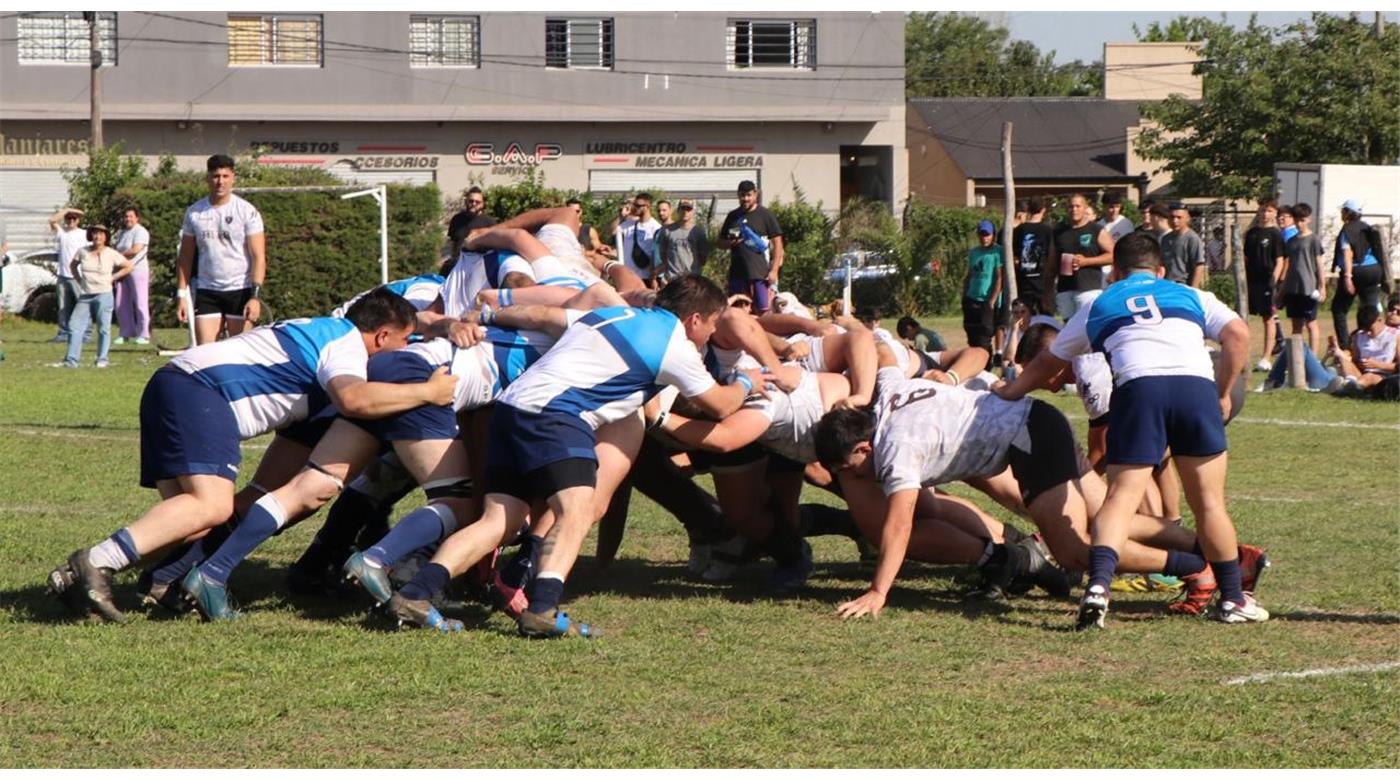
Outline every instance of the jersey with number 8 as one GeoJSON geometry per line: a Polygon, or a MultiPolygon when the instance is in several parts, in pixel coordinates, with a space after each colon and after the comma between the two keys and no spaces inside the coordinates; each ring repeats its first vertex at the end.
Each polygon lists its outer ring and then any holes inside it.
{"type": "Polygon", "coordinates": [[[1218,340],[1220,331],[1238,316],[1210,293],[1158,278],[1149,272],[1138,272],[1110,286],[1089,305],[1080,309],[1066,325],[1051,347],[1052,353],[1065,361],[1093,350],[1107,354],[1116,386],[1144,376],[1195,376],[1214,380],[1214,368],[1204,343],[1205,338],[1218,340]]]}

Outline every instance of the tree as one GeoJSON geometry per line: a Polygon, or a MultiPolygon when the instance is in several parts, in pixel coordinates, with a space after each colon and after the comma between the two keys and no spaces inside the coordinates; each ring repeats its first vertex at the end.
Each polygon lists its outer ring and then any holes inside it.
{"type": "Polygon", "coordinates": [[[1194,71],[1202,77],[1203,97],[1199,102],[1176,97],[1142,106],[1143,117],[1151,122],[1139,137],[1136,150],[1147,159],[1164,160],[1178,194],[1254,198],[1272,195],[1274,162],[1392,164],[1400,153],[1400,46],[1400,32],[1391,24],[1382,33],[1357,19],[1314,13],[1309,20],[1277,28],[1260,25],[1253,16],[1243,29],[1236,29],[1222,20],[1180,17],[1164,27],[1155,23],[1137,36],[1144,41],[1202,41],[1202,59],[1194,71]]]}
{"type": "Polygon", "coordinates": [[[1009,31],[970,14],[924,12],[908,14],[905,31],[906,95],[911,97],[1081,96],[1102,94],[1102,70],[1098,63],[1086,65],[1079,61],[1061,65],[1054,64],[1054,52],[1043,53],[1031,42],[1010,39],[1009,31]]]}

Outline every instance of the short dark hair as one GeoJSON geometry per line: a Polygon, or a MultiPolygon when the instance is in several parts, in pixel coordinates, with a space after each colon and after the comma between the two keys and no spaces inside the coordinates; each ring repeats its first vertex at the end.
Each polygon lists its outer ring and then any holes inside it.
{"type": "Polygon", "coordinates": [[[1289,205],[1281,205],[1278,210],[1280,216],[1286,215],[1292,218],[1296,219],[1296,215],[1293,206],[1289,205]]]}
{"type": "Polygon", "coordinates": [[[381,286],[364,295],[349,308],[345,315],[361,332],[370,333],[386,326],[411,327],[416,326],[417,310],[406,299],[385,287],[381,286]]]}
{"type": "Polygon", "coordinates": [[[1041,197],[1033,196],[1027,199],[1026,204],[1027,204],[1026,211],[1029,214],[1036,214],[1045,210],[1045,203],[1041,197]]]}
{"type": "Polygon", "coordinates": [[[141,212],[137,206],[133,204],[128,204],[123,206],[121,213],[123,214],[128,211],[135,213],[139,217],[141,216],[141,212]]]}
{"type": "Polygon", "coordinates": [[[869,307],[861,307],[854,312],[856,319],[861,321],[874,320],[883,320],[883,311],[878,307],[871,306],[869,307]]]}
{"type": "Polygon", "coordinates": [[[1041,300],[1038,297],[1029,295],[1024,295],[1016,297],[1012,301],[1012,307],[1019,303],[1027,308],[1032,315],[1042,314],[1041,300]]]}
{"type": "Polygon", "coordinates": [[[1121,194],[1115,191],[1108,191],[1103,197],[1103,205],[1107,206],[1116,205],[1121,205],[1123,202],[1123,198],[1121,194]]]}
{"type": "Polygon", "coordinates": [[[1365,305],[1358,307],[1357,316],[1358,327],[1362,330],[1369,329],[1381,316],[1382,312],[1374,306],[1365,305]]]}
{"type": "Polygon", "coordinates": [[[1260,201],[1258,205],[1260,210],[1271,207],[1277,210],[1279,205],[1277,199],[1269,198],[1260,201]]]}
{"type": "Polygon", "coordinates": [[[653,196],[649,192],[643,191],[637,193],[633,198],[634,202],[637,200],[642,200],[649,204],[653,203],[653,196]]]}
{"type": "Polygon", "coordinates": [[[1147,211],[1152,216],[1162,218],[1170,218],[1171,214],[1171,209],[1167,206],[1158,202],[1154,202],[1147,211]]]}
{"type": "Polygon", "coordinates": [[[1028,212],[1029,206],[1029,200],[1026,198],[1018,198],[1015,203],[1015,211],[1021,213],[1028,212]]]}
{"type": "Polygon", "coordinates": [[[900,318],[896,325],[896,332],[903,337],[907,332],[917,333],[921,327],[917,321],[912,317],[907,315],[900,318]]]}
{"type": "Polygon", "coordinates": [[[1135,270],[1154,270],[1162,266],[1163,260],[1160,244],[1155,236],[1141,232],[1134,232],[1120,239],[1114,246],[1113,263],[1115,268],[1124,273],[1135,270]]]}
{"type": "Polygon", "coordinates": [[[1310,218],[1313,212],[1312,206],[1305,202],[1301,202],[1292,206],[1292,213],[1296,221],[1310,218]]]}
{"type": "Polygon", "coordinates": [[[656,294],[654,306],[662,308],[683,319],[694,313],[709,316],[723,311],[729,305],[726,295],[713,281],[698,275],[691,274],[671,281],[656,294]]]}
{"type": "Polygon", "coordinates": [[[582,206],[582,201],[577,197],[569,197],[565,202],[566,206],[578,205],[582,206]]]}
{"type": "Polygon", "coordinates": [[[206,166],[207,173],[213,173],[219,170],[224,169],[235,170],[236,167],[234,159],[230,156],[225,154],[216,154],[211,156],[207,159],[206,166]]]}
{"type": "Polygon", "coordinates": [[[673,205],[668,199],[662,199],[656,201],[656,205],[658,206],[662,204],[673,205]]]}
{"type": "Polygon", "coordinates": [[[873,415],[866,411],[851,409],[838,409],[827,413],[822,417],[816,427],[814,436],[816,453],[819,461],[828,471],[834,471],[844,463],[857,444],[871,440],[875,427],[873,415]]]}
{"type": "Polygon", "coordinates": [[[480,186],[473,185],[464,191],[464,197],[468,195],[477,194],[482,194],[484,198],[484,192],[480,186]]]}
{"type": "Polygon", "coordinates": [[[1048,342],[1048,338],[1058,334],[1059,330],[1051,325],[1041,322],[1029,327],[1019,340],[1014,360],[1019,365],[1024,366],[1030,363],[1045,347],[1048,342]]]}

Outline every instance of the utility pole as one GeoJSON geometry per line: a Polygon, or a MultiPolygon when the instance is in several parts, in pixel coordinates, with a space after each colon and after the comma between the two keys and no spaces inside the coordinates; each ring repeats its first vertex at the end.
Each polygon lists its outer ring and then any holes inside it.
{"type": "Polygon", "coordinates": [[[1382,38],[1384,33],[1384,17],[1382,11],[1376,11],[1374,19],[1375,33],[1377,39],[1382,38]]]}
{"type": "Polygon", "coordinates": [[[102,123],[102,102],[100,69],[103,63],[102,51],[99,43],[98,12],[84,12],[83,16],[89,25],[90,53],[90,109],[91,141],[90,146],[93,151],[100,150],[104,146],[102,123]]]}
{"type": "Polygon", "coordinates": [[[1004,194],[1004,218],[1002,234],[1003,264],[1003,299],[1008,310],[1012,300],[1018,296],[1012,247],[1014,226],[1015,204],[1016,200],[1011,147],[1013,126],[1012,122],[1005,122],[1003,126],[1001,147],[1004,194]]]}

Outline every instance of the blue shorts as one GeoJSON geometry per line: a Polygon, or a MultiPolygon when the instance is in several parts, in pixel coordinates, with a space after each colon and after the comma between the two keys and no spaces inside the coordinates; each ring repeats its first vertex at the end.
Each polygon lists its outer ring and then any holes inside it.
{"type": "MultiPolygon", "coordinates": [[[[426,404],[385,418],[371,420],[344,418],[385,442],[451,439],[458,437],[458,430],[455,413],[451,404],[438,406],[426,404]]],[[[367,380],[373,382],[411,384],[426,381],[437,368],[418,354],[394,350],[377,354],[371,357],[367,366],[367,380]]]]}
{"type": "Polygon", "coordinates": [[[744,294],[749,296],[753,303],[752,311],[755,315],[769,311],[771,303],[770,289],[766,279],[753,280],[736,278],[730,278],[728,282],[728,293],[733,294],[744,294]]]}
{"type": "Polygon", "coordinates": [[[567,482],[581,483],[582,477],[572,465],[567,478],[544,478],[552,465],[570,461],[586,461],[596,471],[596,432],[577,415],[556,412],[539,414],[525,412],[504,404],[497,404],[492,414],[487,442],[487,492],[501,492],[524,499],[544,498],[561,488],[573,486],[567,482]],[[555,488],[548,493],[540,492],[547,487],[555,488]]]}
{"type": "Polygon", "coordinates": [[[186,475],[213,475],[235,481],[241,460],[240,435],[237,420],[228,402],[222,395],[175,367],[167,366],[158,370],[147,383],[140,402],[140,485],[153,489],[157,482],[186,475]]]}
{"type": "Polygon", "coordinates": [[[1174,456],[1205,457],[1218,454],[1228,449],[1215,382],[1200,377],[1182,376],[1147,376],[1132,380],[1114,389],[1111,399],[1106,458],[1107,464],[1130,465],[1156,465],[1162,461],[1165,451],[1169,448],[1174,456]]]}
{"type": "Polygon", "coordinates": [[[329,405],[307,419],[291,423],[276,431],[276,435],[298,444],[310,450],[314,448],[338,417],[337,410],[333,405],[329,405]]]}

